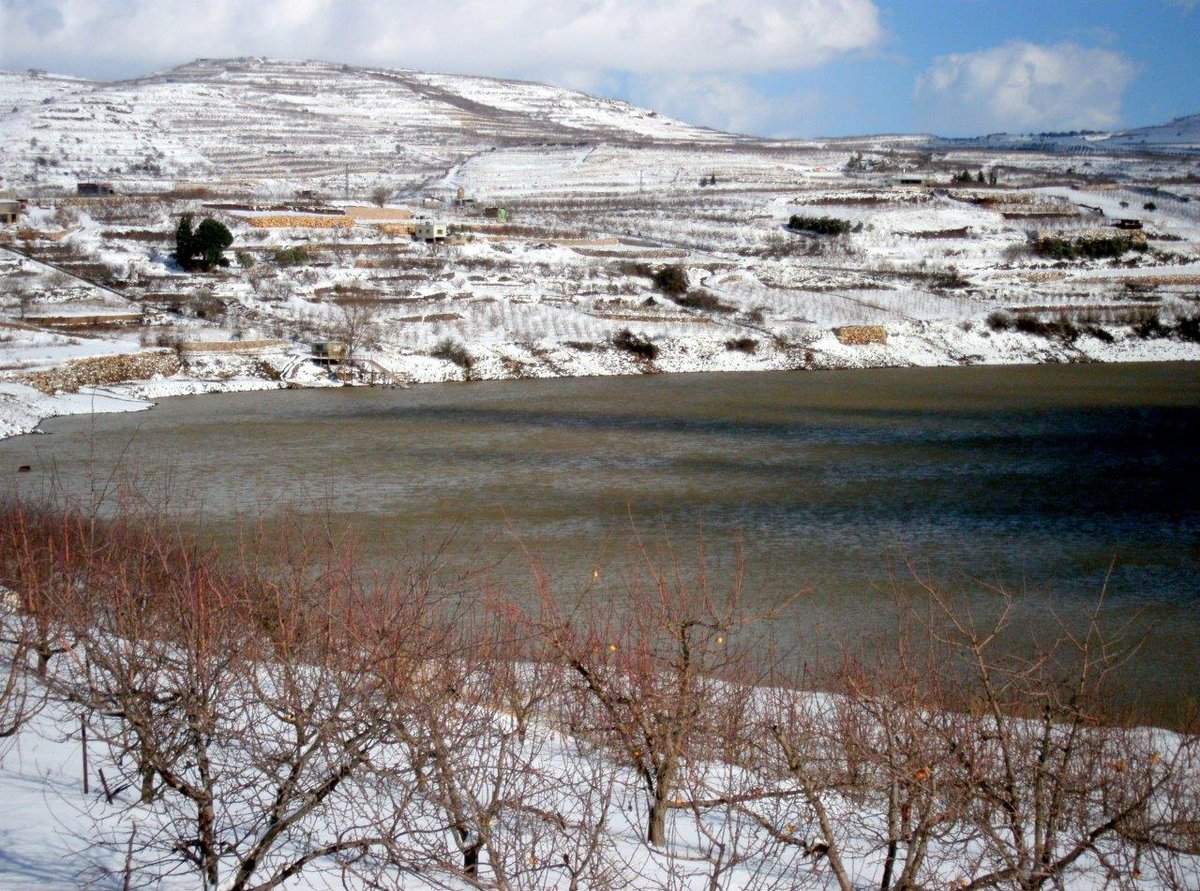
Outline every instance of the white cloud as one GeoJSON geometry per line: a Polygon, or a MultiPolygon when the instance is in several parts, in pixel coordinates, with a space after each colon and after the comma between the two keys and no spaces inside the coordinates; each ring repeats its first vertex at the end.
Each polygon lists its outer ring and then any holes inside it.
{"type": "Polygon", "coordinates": [[[740,79],[708,75],[687,77],[651,76],[639,81],[632,95],[634,102],[657,109],[668,115],[701,125],[738,133],[761,132],[764,123],[774,117],[770,101],[740,79]]]}
{"type": "Polygon", "coordinates": [[[813,134],[812,113],[822,103],[817,93],[809,92],[779,97],[770,97],[760,92],[746,78],[735,75],[706,74],[671,76],[649,75],[637,80],[630,96],[631,100],[688,122],[730,132],[781,137],[813,134]]]}
{"type": "Polygon", "coordinates": [[[917,80],[915,92],[924,128],[951,134],[1056,129],[1102,129],[1119,124],[1121,98],[1134,74],[1134,66],[1124,54],[1108,49],[1083,47],[1069,42],[1050,45],[1015,42],[982,51],[938,57],[917,80]]]}
{"type": "Polygon", "coordinates": [[[203,56],[270,55],[450,71],[494,73],[617,71],[645,74],[696,72],[762,72],[818,66],[841,54],[874,46],[883,34],[874,0],[746,0],[740,3],[693,0],[451,0],[431,4],[401,0],[0,0],[0,68],[39,67],[93,75],[136,74],[203,56]]]}

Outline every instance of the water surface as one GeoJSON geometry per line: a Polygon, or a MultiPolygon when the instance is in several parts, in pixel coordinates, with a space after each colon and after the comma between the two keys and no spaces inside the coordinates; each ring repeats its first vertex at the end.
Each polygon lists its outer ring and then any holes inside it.
{"type": "Polygon", "coordinates": [[[546,556],[565,590],[616,573],[634,530],[651,542],[669,541],[689,555],[702,537],[724,580],[740,552],[749,601],[766,605],[803,590],[807,592],[780,622],[785,638],[802,643],[822,634],[850,642],[885,628],[892,582],[911,578],[911,564],[966,597],[991,586],[1044,593],[1057,611],[1077,614],[1104,590],[1117,616],[1143,610],[1155,625],[1134,680],[1147,698],[1176,702],[1200,692],[1195,670],[1200,649],[1200,365],[1174,363],[689,375],[427,385],[408,390],[289,391],[171,399],[147,413],[58,419],[42,425],[49,434],[0,442],[0,474],[30,463],[34,471],[12,479],[30,493],[54,484],[79,493],[99,489],[116,474],[133,474],[149,487],[171,480],[176,508],[201,509],[216,529],[240,512],[325,512],[334,524],[358,529],[368,555],[378,559],[455,536],[449,551],[480,563],[504,558],[497,575],[512,588],[528,584],[529,572],[514,543],[546,556]]]}

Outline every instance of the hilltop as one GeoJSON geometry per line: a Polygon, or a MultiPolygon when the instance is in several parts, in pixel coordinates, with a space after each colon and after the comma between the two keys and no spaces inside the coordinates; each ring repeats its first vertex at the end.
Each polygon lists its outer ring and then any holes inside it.
{"type": "Polygon", "coordinates": [[[113,179],[145,185],[181,180],[303,180],[325,188],[340,188],[347,173],[353,178],[385,176],[413,184],[469,155],[497,147],[543,143],[733,143],[737,137],[689,125],[628,103],[531,82],[333,64],[246,58],[229,60],[200,60],[146,77],[117,82],[95,82],[39,73],[0,73],[0,137],[9,148],[0,162],[0,180],[24,181],[37,166],[43,183],[73,183],[75,179],[113,179]]]}

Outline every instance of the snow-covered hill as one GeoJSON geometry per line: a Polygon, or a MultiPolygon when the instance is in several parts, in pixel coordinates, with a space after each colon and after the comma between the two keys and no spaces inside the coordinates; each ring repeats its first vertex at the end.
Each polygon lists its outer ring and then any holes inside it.
{"type": "Polygon", "coordinates": [[[1200,114],[1177,118],[1164,124],[1111,132],[1093,131],[1080,131],[1022,134],[999,133],[964,139],[943,139],[936,141],[940,146],[950,148],[974,147],[1013,150],[1025,149],[1058,153],[1085,154],[1104,152],[1200,153],[1200,114]]]}
{"type": "Polygon", "coordinates": [[[292,62],[248,58],[231,60],[201,60],[161,73],[125,82],[107,83],[67,79],[43,74],[0,72],[0,138],[7,148],[0,162],[0,179],[11,186],[30,183],[36,171],[40,183],[72,187],[77,180],[102,179],[124,182],[199,180],[305,181],[319,188],[341,183],[346,175],[414,183],[472,154],[514,144],[578,142],[728,144],[739,138],[689,125],[629,104],[535,83],[346,66],[321,62],[292,62]]]}

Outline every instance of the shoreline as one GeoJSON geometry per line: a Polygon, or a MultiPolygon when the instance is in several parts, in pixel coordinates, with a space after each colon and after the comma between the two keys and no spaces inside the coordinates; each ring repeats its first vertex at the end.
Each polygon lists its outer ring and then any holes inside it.
{"type": "MultiPolygon", "coordinates": [[[[1067,344],[1029,335],[1008,332],[994,336],[1000,347],[989,356],[953,354],[933,350],[928,330],[922,338],[901,335],[887,345],[847,347],[838,343],[831,333],[806,345],[756,356],[696,355],[696,348],[710,345],[669,341],[654,364],[640,364],[614,351],[583,354],[584,360],[568,365],[552,356],[539,367],[516,367],[501,345],[495,345],[468,370],[426,356],[368,357],[392,373],[400,387],[424,384],[741,372],[866,370],[890,368],[945,368],[1173,362],[1200,362],[1200,344],[1177,340],[1124,338],[1109,345],[1089,337],[1090,345],[1067,344]],[[926,349],[913,350],[918,339],[926,349]]],[[[56,417],[151,410],[161,399],[182,396],[264,391],[372,386],[362,382],[339,382],[312,374],[316,367],[309,365],[307,377],[288,380],[236,373],[270,366],[263,356],[204,357],[208,365],[218,364],[230,376],[218,378],[191,375],[183,370],[169,377],[117,381],[49,395],[13,377],[0,380],[0,439],[39,433],[42,422],[56,417]]],[[[273,356],[279,364],[295,367],[307,357],[282,352],[273,356]]],[[[561,353],[574,353],[558,345],[561,353]]]]}

